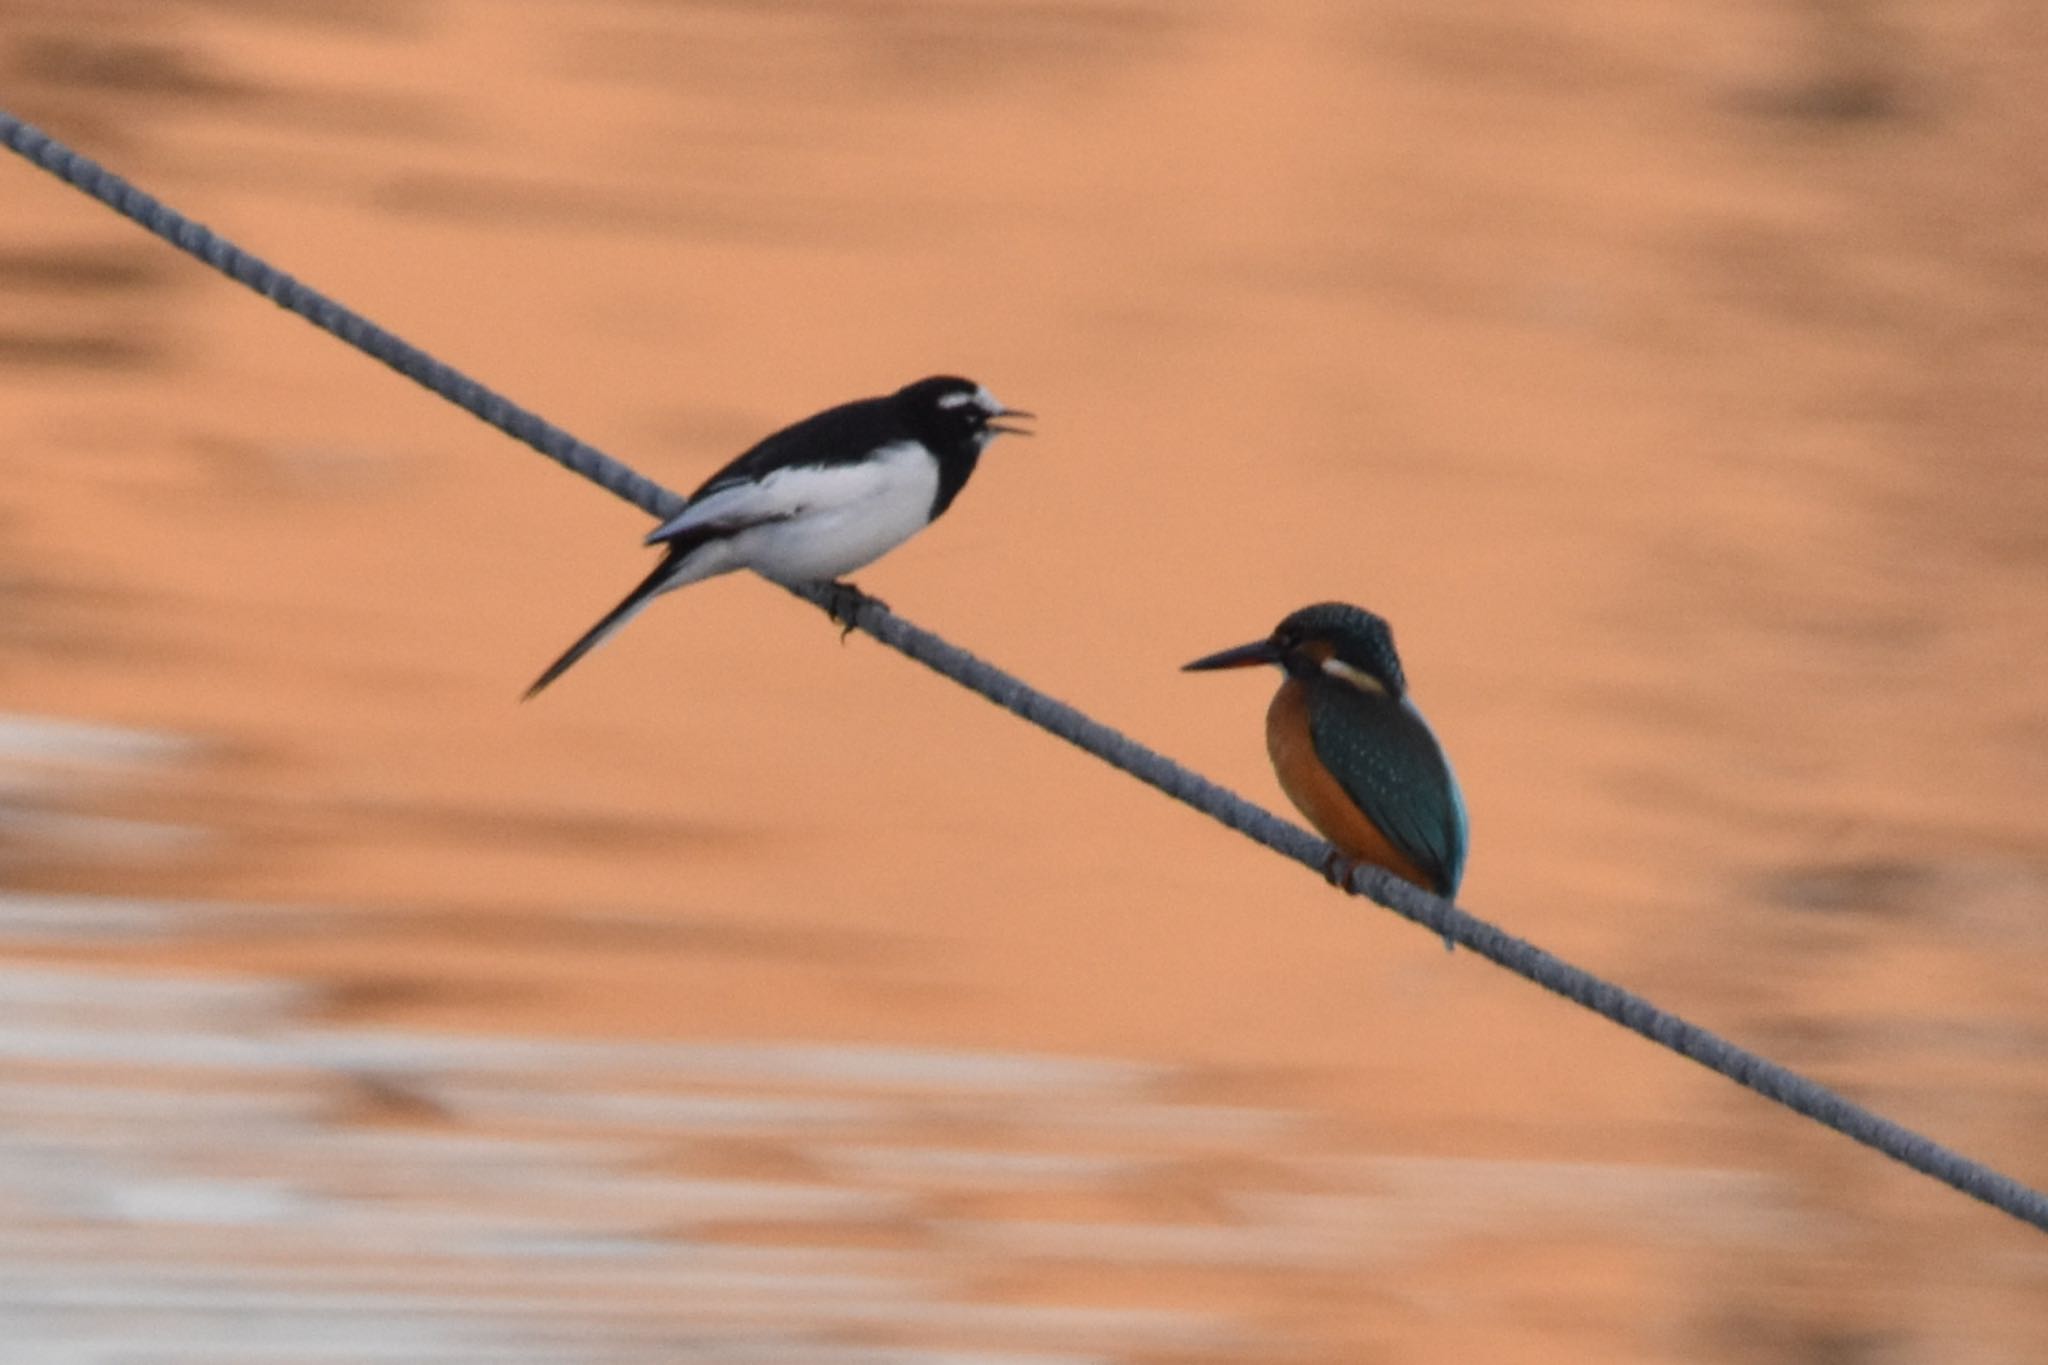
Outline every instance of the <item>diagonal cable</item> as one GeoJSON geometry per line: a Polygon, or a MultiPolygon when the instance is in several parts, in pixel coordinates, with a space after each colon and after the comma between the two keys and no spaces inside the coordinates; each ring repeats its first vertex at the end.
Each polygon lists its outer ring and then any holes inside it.
{"type": "MultiPolygon", "coordinates": [[[[1658,1044],[1989,1205],[2048,1232],[2048,1195],[1963,1155],[1459,909],[1376,868],[1363,868],[1347,888],[1658,1044]]],[[[661,520],[679,511],[684,499],[181,214],[36,128],[0,109],[0,138],[9,149],[116,210],[175,246],[661,520]]],[[[1326,842],[867,599],[853,610],[853,624],[881,642],[1149,785],[1315,871],[1334,852],[1326,842]]],[[[788,589],[822,608],[828,596],[820,585],[788,589]]]]}

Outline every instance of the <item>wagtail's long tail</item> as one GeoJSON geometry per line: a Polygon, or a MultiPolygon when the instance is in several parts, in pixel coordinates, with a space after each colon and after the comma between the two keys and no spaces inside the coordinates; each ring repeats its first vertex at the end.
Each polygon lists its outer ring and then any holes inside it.
{"type": "Polygon", "coordinates": [[[678,586],[678,560],[674,555],[666,558],[616,606],[575,642],[541,674],[523,695],[523,701],[534,697],[646,607],[655,596],[673,586],[678,586]]]}

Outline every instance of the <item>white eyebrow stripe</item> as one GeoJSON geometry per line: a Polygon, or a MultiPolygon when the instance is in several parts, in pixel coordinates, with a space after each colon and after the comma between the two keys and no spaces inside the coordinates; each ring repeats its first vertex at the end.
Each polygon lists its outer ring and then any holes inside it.
{"type": "Polygon", "coordinates": [[[1365,692],[1383,696],[1387,695],[1387,689],[1383,683],[1369,674],[1334,657],[1322,660],[1320,666],[1324,673],[1365,692]]]}
{"type": "Polygon", "coordinates": [[[962,407],[975,402],[980,398],[985,396],[985,392],[979,390],[975,393],[951,392],[940,396],[937,401],[938,407],[948,409],[962,407]]]}

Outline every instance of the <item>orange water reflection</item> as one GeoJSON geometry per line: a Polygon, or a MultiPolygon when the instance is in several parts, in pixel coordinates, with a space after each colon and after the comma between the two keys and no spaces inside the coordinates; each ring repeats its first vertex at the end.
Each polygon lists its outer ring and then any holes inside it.
{"type": "MultiPolygon", "coordinates": [[[[1475,810],[1472,908],[2038,1184],[2048,1049],[2044,698],[2048,281],[2040,265],[2043,37],[2000,15],[1820,7],[1349,5],[409,3],[151,7],[92,0],[0,14],[12,108],[672,486],[803,411],[945,368],[1042,414],[1036,442],[1000,445],[947,520],[861,577],[900,610],[1260,800],[1278,801],[1258,733],[1263,683],[1193,685],[1174,665],[1330,595],[1387,613],[1475,810]]],[[[1,751],[13,1042],[0,1081],[32,1156],[81,1143],[113,1163],[37,1190],[8,1261],[22,1315],[62,1298],[24,1264],[106,1265],[106,1302],[140,1314],[151,1266],[265,1233],[263,1263],[381,1295],[438,1285],[466,1337],[418,1304],[418,1334],[335,1346],[474,1359],[519,1312],[578,1305],[534,1358],[671,1359],[701,1332],[703,1358],[1079,1360],[2034,1360],[2048,1347],[2048,1265],[2034,1236],[1373,914],[753,582],[719,581],[669,599],[534,705],[515,700],[540,664],[644,571],[640,518],[17,165],[0,234],[0,396],[12,435],[0,542],[2,707],[199,742],[1,751]],[[460,1299],[470,1276],[515,1242],[536,1268],[502,1303],[460,1299]],[[1080,1070],[980,1073],[961,1060],[1023,1054],[1080,1070]],[[696,1046],[816,1049],[750,1053],[704,1075],[696,1046]],[[586,1281],[600,1242],[624,1258],[601,1294],[586,1281]],[[402,1255],[420,1228],[470,1250],[402,1255]]],[[[317,1337],[332,1301],[279,1305],[224,1270],[191,1312],[273,1311],[317,1337]]]]}

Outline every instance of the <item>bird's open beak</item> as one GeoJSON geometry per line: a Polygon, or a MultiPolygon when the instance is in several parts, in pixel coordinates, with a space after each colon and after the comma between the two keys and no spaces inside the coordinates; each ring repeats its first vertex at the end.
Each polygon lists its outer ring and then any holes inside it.
{"type": "Polygon", "coordinates": [[[1207,671],[1279,663],[1281,658],[1279,651],[1270,638],[1217,652],[1183,665],[1183,671],[1207,671]]]}
{"type": "MultiPolygon", "coordinates": [[[[987,425],[989,430],[996,432],[1029,436],[1034,434],[1030,429],[1009,425],[1002,425],[999,421],[991,420],[987,425]]],[[[1008,418],[1035,420],[1035,414],[1028,411],[1004,408],[992,415],[997,419],[1008,418]]]]}

